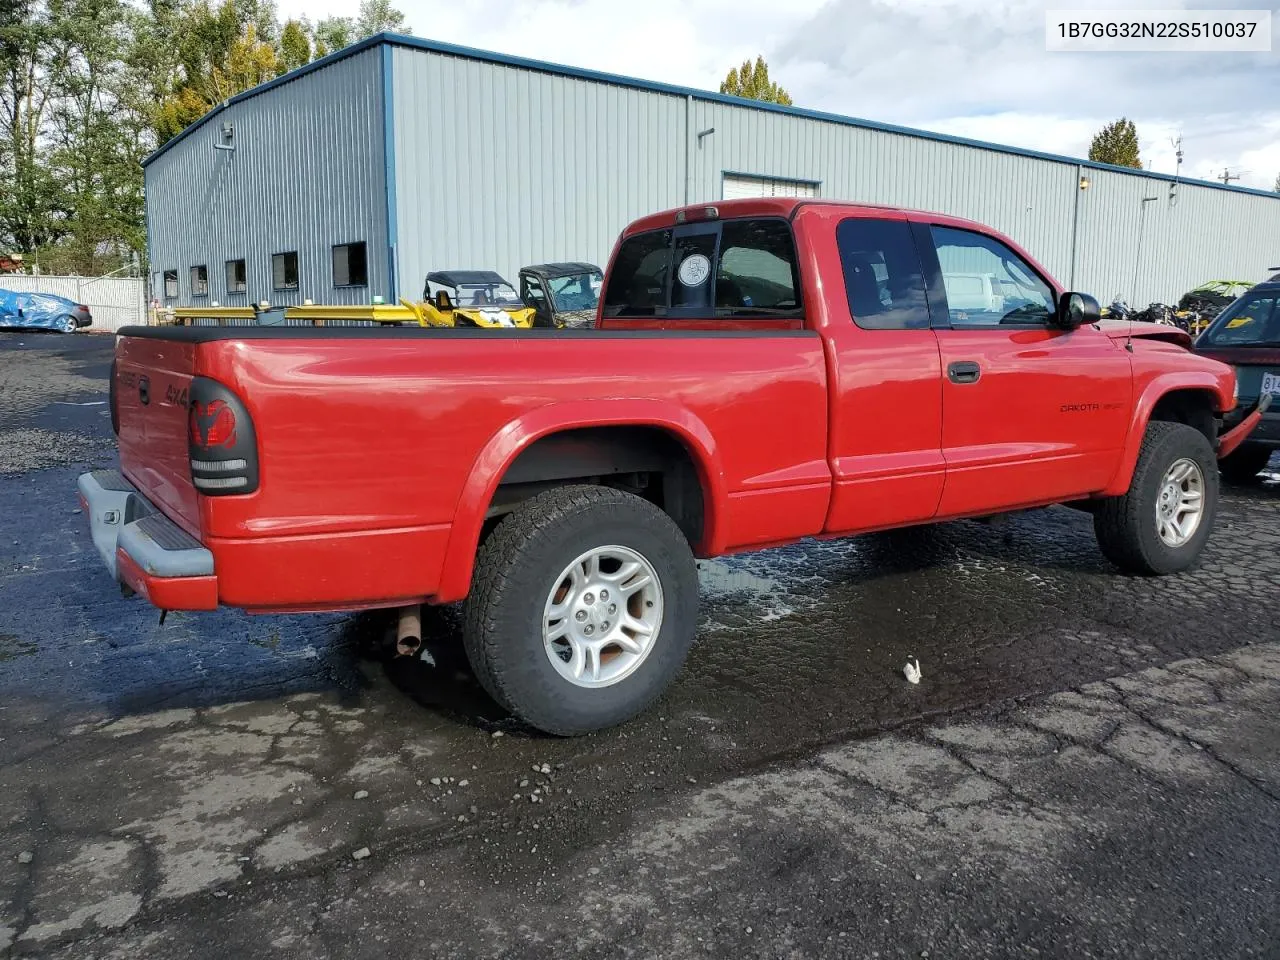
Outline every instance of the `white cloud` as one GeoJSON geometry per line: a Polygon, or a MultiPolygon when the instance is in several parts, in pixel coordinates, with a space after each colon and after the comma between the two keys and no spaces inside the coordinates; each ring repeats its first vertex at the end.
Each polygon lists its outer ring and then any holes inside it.
{"type": "MultiPolygon", "coordinates": [[[[1046,8],[1101,6],[1094,0],[790,0],[551,0],[404,0],[399,4],[415,34],[433,39],[570,65],[714,90],[730,67],[761,52],[800,106],[1070,155],[1086,156],[1091,136],[1106,122],[1125,115],[1137,123],[1144,158],[1155,171],[1174,172],[1172,137],[1184,134],[1184,175],[1209,178],[1229,167],[1245,185],[1271,188],[1280,169],[1280,58],[1275,54],[1051,54],[1044,51],[1043,12],[1046,8]]],[[[355,3],[329,0],[277,0],[282,16],[353,14],[355,3]]],[[[1125,0],[1125,7],[1246,7],[1237,0],[1125,0]]],[[[1280,6],[1272,14],[1280,32],[1280,6]]]]}

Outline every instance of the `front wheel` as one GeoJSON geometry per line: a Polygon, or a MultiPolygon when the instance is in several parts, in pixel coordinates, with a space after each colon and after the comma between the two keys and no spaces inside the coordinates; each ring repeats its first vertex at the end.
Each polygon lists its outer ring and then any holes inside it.
{"type": "Polygon", "coordinates": [[[697,620],[698,588],[696,565],[686,538],[669,516],[648,501],[612,488],[572,485],[528,499],[498,525],[480,548],[468,604],[464,637],[467,655],[482,686],[504,708],[537,729],[557,735],[579,735],[619,724],[644,710],[663,692],[682,665],[692,643],[697,620]]]}
{"type": "Polygon", "coordinates": [[[1121,569],[1138,574],[1161,575],[1182,571],[1192,566],[1199,558],[1212,529],[1218,501],[1218,473],[1215,455],[1204,434],[1192,427],[1179,423],[1157,421],[1149,423],[1129,489],[1125,494],[1100,501],[1094,513],[1095,534],[1103,554],[1121,569]]]}

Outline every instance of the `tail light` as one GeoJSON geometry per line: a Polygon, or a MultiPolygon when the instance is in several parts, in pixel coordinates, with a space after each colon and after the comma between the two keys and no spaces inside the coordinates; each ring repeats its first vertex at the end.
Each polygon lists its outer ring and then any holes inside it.
{"type": "Polygon", "coordinates": [[[209,496],[251,493],[258,487],[258,457],[254,427],[245,406],[230,390],[218,382],[202,377],[192,379],[189,393],[188,428],[189,457],[193,484],[199,493],[209,496]]]}

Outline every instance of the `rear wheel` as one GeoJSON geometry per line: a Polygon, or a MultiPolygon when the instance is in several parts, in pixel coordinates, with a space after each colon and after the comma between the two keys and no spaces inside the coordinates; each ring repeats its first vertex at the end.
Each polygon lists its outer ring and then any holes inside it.
{"type": "Polygon", "coordinates": [[[1253,480],[1267,466],[1272,452],[1270,448],[1252,445],[1244,445],[1219,462],[1219,466],[1223,479],[1233,484],[1245,484],[1253,480]]]}
{"type": "Polygon", "coordinates": [[[1120,568],[1133,573],[1162,575],[1187,569],[1197,561],[1213,527],[1218,497],[1218,478],[1214,453],[1203,433],[1185,424],[1155,421],[1148,425],[1128,493],[1099,502],[1094,514],[1095,533],[1103,554],[1120,568]]]}
{"type": "Polygon", "coordinates": [[[468,606],[464,635],[467,654],[481,684],[500,705],[535,728],[557,735],[578,735],[618,724],[641,712],[661,694],[682,665],[692,643],[697,618],[698,588],[696,565],[687,541],[672,519],[647,500],[604,487],[569,486],[532,497],[500,523],[480,548],[468,606]]]}

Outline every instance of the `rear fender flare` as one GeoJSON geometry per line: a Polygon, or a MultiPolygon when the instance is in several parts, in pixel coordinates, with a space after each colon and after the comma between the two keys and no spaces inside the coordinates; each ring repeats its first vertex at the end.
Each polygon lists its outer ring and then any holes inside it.
{"type": "Polygon", "coordinates": [[[1215,398],[1214,409],[1218,413],[1231,409],[1234,401],[1228,388],[1224,393],[1224,384],[1220,378],[1207,371],[1180,371],[1163,374],[1152,379],[1143,389],[1134,408],[1117,472],[1102,493],[1107,496],[1119,496],[1128,491],[1137,462],[1145,432],[1152,413],[1160,399],[1171,392],[1191,389],[1207,391],[1215,398]]]}
{"type": "Polygon", "coordinates": [[[726,482],[716,441],[707,426],[690,411],[673,403],[657,400],[619,399],[613,400],[569,401],[541,406],[506,424],[488,441],[475,460],[459,498],[447,546],[439,587],[433,599],[442,603],[460,601],[468,593],[486,512],[504,475],[518,456],[538,439],[558,432],[589,427],[622,426],[651,426],[668,431],[685,445],[695,466],[704,495],[704,527],[702,543],[694,546],[697,552],[714,552],[720,541],[718,506],[725,502],[726,482]]]}

